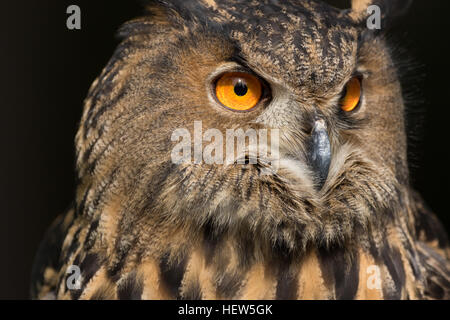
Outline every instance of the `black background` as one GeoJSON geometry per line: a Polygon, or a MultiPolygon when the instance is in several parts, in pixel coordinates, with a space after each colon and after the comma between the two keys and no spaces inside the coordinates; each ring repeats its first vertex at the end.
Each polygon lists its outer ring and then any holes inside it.
{"type": "MultiPolygon", "coordinates": [[[[108,60],[117,44],[115,32],[122,23],[140,14],[141,10],[138,1],[72,0],[9,1],[0,3],[0,151],[0,298],[28,298],[29,275],[34,254],[45,229],[56,216],[63,211],[73,198],[74,190],[74,151],[73,142],[82,108],[82,102],[91,83],[99,73],[108,60]],[[72,4],[80,5],[82,13],[82,30],[72,32],[66,28],[66,8],[72,4]]],[[[449,0],[416,0],[407,16],[403,19],[396,32],[395,41],[405,49],[406,57],[412,57],[416,66],[408,79],[421,79],[419,88],[414,96],[416,101],[421,101],[421,108],[414,107],[415,113],[421,115],[424,121],[422,128],[413,124],[410,128],[416,138],[411,145],[411,167],[414,187],[420,191],[428,203],[449,229],[450,219],[446,209],[448,186],[449,140],[447,118],[449,85],[447,68],[450,13],[449,0]]],[[[342,4],[347,1],[328,1],[342,4]]]]}

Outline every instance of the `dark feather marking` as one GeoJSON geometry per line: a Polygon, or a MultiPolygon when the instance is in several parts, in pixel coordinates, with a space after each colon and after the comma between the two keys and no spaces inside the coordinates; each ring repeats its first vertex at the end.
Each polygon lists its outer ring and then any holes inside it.
{"type": "Polygon", "coordinates": [[[117,177],[117,174],[119,170],[119,167],[115,167],[111,173],[109,174],[108,179],[105,183],[102,184],[99,189],[95,190],[96,195],[94,199],[92,201],[93,207],[97,207],[105,193],[108,189],[114,182],[117,177]]]}
{"type": "MultiPolygon", "coordinates": [[[[78,300],[80,297],[83,291],[82,287],[81,289],[71,289],[70,291],[70,295],[72,300],[78,300]]],[[[64,287],[66,287],[65,285],[64,287]]]]}
{"type": "Polygon", "coordinates": [[[210,177],[211,173],[215,173],[213,169],[213,166],[211,166],[208,170],[207,172],[202,179],[202,181],[200,185],[200,188],[202,189],[206,188],[204,187],[213,180],[211,176],[210,177]]]}
{"type": "Polygon", "coordinates": [[[411,243],[409,238],[405,232],[405,230],[400,229],[399,232],[401,232],[402,236],[404,240],[402,244],[402,245],[404,249],[407,253],[406,255],[406,259],[411,268],[413,272],[413,274],[416,279],[420,279],[421,278],[421,274],[420,269],[418,264],[418,260],[419,258],[416,250],[414,249],[413,248],[413,244],[411,243]]]}
{"type": "Polygon", "coordinates": [[[216,289],[218,294],[223,297],[229,299],[234,298],[241,286],[247,269],[239,269],[239,271],[231,271],[226,269],[234,267],[230,265],[230,257],[229,252],[220,250],[216,253],[215,260],[216,271],[214,276],[216,289]]]}
{"type": "Polygon", "coordinates": [[[289,263],[281,263],[279,267],[278,274],[276,293],[276,300],[294,300],[297,298],[298,290],[298,273],[296,272],[292,273],[289,267],[289,263]]]}
{"type": "Polygon", "coordinates": [[[251,265],[254,258],[253,254],[255,246],[254,240],[251,233],[243,231],[238,236],[237,244],[238,266],[239,269],[243,269],[247,270],[251,265]]]}
{"type": "Polygon", "coordinates": [[[92,173],[93,173],[98,163],[103,157],[107,150],[111,147],[118,141],[119,137],[114,137],[113,139],[106,144],[100,152],[98,152],[97,157],[92,160],[92,161],[88,163],[87,172],[92,173]]]}
{"type": "MultiPolygon", "coordinates": [[[[98,84],[98,88],[101,88],[92,97],[92,103],[85,122],[84,125],[85,132],[87,132],[92,128],[96,126],[98,119],[107,109],[110,105],[115,105],[117,101],[117,97],[126,92],[127,87],[126,85],[114,97],[109,96],[114,88],[112,80],[122,69],[123,65],[119,65],[117,62],[114,67],[118,67],[114,71],[102,75],[98,84]],[[98,105],[98,101],[103,97],[106,97],[110,99],[108,102],[98,105]]],[[[86,133],[85,138],[88,137],[86,133]]]]}
{"type": "Polygon", "coordinates": [[[253,188],[253,184],[254,174],[250,174],[249,177],[249,182],[247,186],[246,195],[246,201],[249,201],[252,194],[253,188]]]}
{"type": "Polygon", "coordinates": [[[78,215],[82,215],[84,212],[87,199],[89,193],[91,189],[92,185],[90,184],[86,190],[80,203],[76,203],[76,209],[75,214],[78,215]]]}
{"type": "MultiPolygon", "coordinates": [[[[122,243],[123,238],[117,237],[115,245],[115,250],[117,257],[112,265],[107,271],[108,276],[114,281],[118,281],[121,276],[121,271],[125,264],[126,260],[131,248],[135,247],[138,240],[138,238],[134,237],[131,242],[122,243]]],[[[119,223],[120,224],[122,222],[123,216],[119,223]]],[[[122,234],[127,234],[126,232],[122,234]]]]}
{"type": "Polygon", "coordinates": [[[69,247],[65,253],[66,256],[69,256],[76,251],[80,244],[78,240],[79,235],[81,231],[81,228],[79,228],[75,233],[73,237],[72,241],[69,247]]]}
{"type": "Polygon", "coordinates": [[[108,292],[109,287],[107,286],[102,286],[95,291],[90,298],[90,300],[107,300],[112,299],[112,298],[108,292]]]}
{"type": "Polygon", "coordinates": [[[259,210],[262,212],[264,212],[266,207],[264,207],[264,192],[262,192],[263,185],[259,184],[259,190],[256,191],[259,193],[259,210]]]}
{"type": "MultiPolygon", "coordinates": [[[[117,136],[117,135],[110,140],[106,142],[104,148],[98,152],[97,153],[97,157],[92,160],[89,164],[87,171],[91,173],[94,171],[99,161],[102,160],[104,155],[108,149],[115,145],[122,136],[121,135],[117,136]]],[[[131,116],[127,118],[127,121],[130,121],[142,113],[142,109],[140,108],[135,108],[133,113],[131,113],[131,116]]],[[[130,115],[130,111],[125,110],[124,112],[121,112],[112,119],[111,122],[117,122],[119,118],[120,118],[125,115],[130,115]]],[[[104,126],[105,124],[103,123],[98,130],[98,134],[103,133],[105,130],[104,126]]],[[[154,98],[153,101],[156,103],[154,98]]]]}
{"type": "MultiPolygon", "coordinates": [[[[33,298],[38,296],[38,284],[42,285],[44,282],[44,273],[46,268],[50,267],[58,271],[64,264],[63,254],[61,252],[62,247],[67,231],[73,226],[74,220],[74,216],[73,209],[68,209],[67,214],[73,213],[72,220],[66,227],[64,224],[65,216],[59,216],[52,226],[46,231],[44,239],[41,243],[37,252],[35,261],[33,265],[31,277],[32,277],[32,284],[31,293],[33,298]]],[[[60,288],[62,282],[65,277],[60,277],[56,285],[55,289],[60,288]]]]}
{"type": "Polygon", "coordinates": [[[80,266],[80,269],[83,275],[83,283],[86,285],[99,269],[101,264],[97,255],[97,254],[90,253],[88,254],[87,254],[80,266]]]}
{"type": "Polygon", "coordinates": [[[384,244],[386,245],[381,249],[381,257],[389,272],[394,283],[395,287],[392,291],[387,287],[383,287],[383,294],[386,299],[391,300],[397,300],[401,299],[401,295],[405,282],[405,273],[402,262],[400,254],[398,250],[393,248],[390,248],[388,244],[384,244]]]}
{"type": "Polygon", "coordinates": [[[226,272],[221,275],[221,279],[217,282],[216,286],[218,294],[222,295],[225,299],[226,298],[230,299],[236,295],[242,284],[244,272],[237,272],[233,273],[229,272],[226,272]]]}
{"type": "MultiPolygon", "coordinates": [[[[83,260],[83,262],[79,265],[81,273],[82,273],[82,282],[81,289],[79,290],[71,290],[70,295],[71,293],[71,298],[75,300],[79,299],[79,298],[83,291],[86,285],[94,275],[99,269],[100,268],[100,264],[98,260],[98,256],[95,254],[87,254],[87,255],[83,260]]],[[[76,265],[79,263],[76,261],[74,261],[74,265],[76,265]]]]}
{"type": "Polygon", "coordinates": [[[213,221],[209,220],[205,223],[204,230],[204,239],[203,243],[205,252],[205,262],[207,267],[211,264],[214,257],[218,253],[217,248],[223,239],[224,235],[222,231],[217,228],[213,226],[213,221]]]}
{"type": "Polygon", "coordinates": [[[418,248],[419,249],[418,253],[426,271],[426,281],[425,296],[434,299],[449,299],[450,295],[450,283],[448,275],[449,274],[448,265],[446,259],[438,254],[432,249],[426,245],[419,243],[418,248]]]}
{"type": "Polygon", "coordinates": [[[193,281],[195,282],[189,283],[185,289],[181,298],[185,300],[201,300],[202,298],[202,294],[199,282],[197,281],[193,281]]]}
{"type": "Polygon", "coordinates": [[[240,189],[240,184],[241,186],[242,179],[244,175],[247,171],[248,169],[243,165],[241,165],[241,170],[240,170],[238,175],[236,175],[235,187],[239,189],[238,190],[240,189]]]}
{"type": "Polygon", "coordinates": [[[73,265],[80,265],[81,255],[80,257],[81,253],[78,253],[75,258],[73,262],[73,265]]]}
{"type": "Polygon", "coordinates": [[[142,299],[143,287],[143,283],[142,279],[138,278],[135,271],[132,271],[123,279],[119,282],[117,289],[117,295],[120,300],[138,300],[142,299]]]}
{"type": "Polygon", "coordinates": [[[350,252],[348,252],[343,248],[332,248],[329,250],[323,248],[319,250],[319,260],[321,269],[326,286],[330,288],[333,284],[337,300],[347,300],[354,299],[359,285],[359,256],[355,251],[350,259],[350,252]]]}
{"type": "MultiPolygon", "coordinates": [[[[416,218],[416,231],[419,236],[423,233],[425,237],[425,240],[431,242],[437,239],[440,248],[446,248],[449,243],[447,233],[441,223],[437,218],[421,199],[415,200],[419,203],[416,218]]],[[[418,195],[415,196],[418,198],[418,195]]]]}
{"type": "Polygon", "coordinates": [[[97,229],[99,224],[99,220],[96,220],[91,223],[91,224],[87,234],[83,245],[85,250],[90,250],[92,247],[95,241],[95,239],[91,239],[92,235],[97,229]]]}
{"type": "Polygon", "coordinates": [[[178,299],[180,298],[180,293],[179,291],[181,284],[183,278],[186,270],[186,258],[184,257],[179,261],[169,262],[169,254],[167,254],[162,257],[159,265],[161,274],[161,281],[165,286],[168,290],[172,297],[178,299]]]}
{"type": "Polygon", "coordinates": [[[335,282],[340,285],[336,287],[336,292],[338,299],[348,300],[350,299],[354,299],[355,295],[356,295],[359,283],[359,256],[357,252],[355,252],[352,258],[350,268],[343,278],[341,283],[338,281],[335,282]]]}
{"type": "Polygon", "coordinates": [[[212,201],[219,191],[223,189],[225,185],[226,175],[222,174],[217,177],[217,173],[216,175],[216,178],[214,179],[215,183],[213,185],[212,189],[210,190],[209,195],[207,199],[207,201],[212,201]]]}
{"type": "Polygon", "coordinates": [[[126,96],[126,94],[129,90],[129,85],[124,85],[113,99],[104,104],[100,107],[98,111],[93,117],[91,121],[91,128],[96,126],[99,119],[108,109],[111,110],[116,106],[117,106],[120,100],[126,96]]]}
{"type": "Polygon", "coordinates": [[[94,140],[89,146],[84,153],[82,157],[84,163],[85,162],[86,162],[89,158],[92,153],[94,148],[100,139],[102,138],[103,128],[101,128],[101,133],[99,129],[99,133],[98,135],[94,140]]]}
{"type": "Polygon", "coordinates": [[[431,279],[430,278],[427,282],[427,286],[426,291],[427,295],[428,295],[434,299],[439,300],[440,300],[444,299],[445,295],[445,291],[440,284],[437,283],[431,279]]]}

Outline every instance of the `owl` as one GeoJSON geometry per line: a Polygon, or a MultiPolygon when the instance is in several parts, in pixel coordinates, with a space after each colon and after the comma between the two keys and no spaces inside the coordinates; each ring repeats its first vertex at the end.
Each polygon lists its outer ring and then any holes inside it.
{"type": "Polygon", "coordinates": [[[404,9],[408,1],[380,0],[353,0],[351,9],[341,10],[319,0],[163,0],[147,2],[145,15],[125,24],[120,30],[121,43],[89,91],[76,139],[76,169],[78,180],[75,198],[68,210],[53,223],[40,246],[33,270],[31,292],[34,299],[446,299],[450,298],[449,250],[446,231],[409,182],[404,102],[396,64],[384,36],[404,9]],[[380,8],[381,29],[368,29],[368,6],[380,8]]]}

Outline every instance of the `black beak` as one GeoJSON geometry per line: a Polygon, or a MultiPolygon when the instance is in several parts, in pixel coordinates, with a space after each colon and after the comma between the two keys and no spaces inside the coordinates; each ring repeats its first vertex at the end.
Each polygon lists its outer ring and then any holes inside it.
{"type": "Polygon", "coordinates": [[[328,176],[331,160],[331,147],[327,130],[325,121],[321,119],[315,121],[314,126],[312,130],[309,145],[309,149],[308,158],[310,166],[316,174],[316,185],[319,190],[321,190],[328,176]]]}

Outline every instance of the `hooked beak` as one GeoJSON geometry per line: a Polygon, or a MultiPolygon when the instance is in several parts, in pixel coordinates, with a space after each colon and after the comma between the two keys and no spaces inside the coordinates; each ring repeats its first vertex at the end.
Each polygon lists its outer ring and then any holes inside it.
{"type": "Polygon", "coordinates": [[[331,160],[331,147],[325,121],[322,119],[320,119],[315,121],[311,134],[309,144],[308,160],[310,166],[316,174],[315,180],[318,190],[321,190],[328,176],[331,160]]]}

